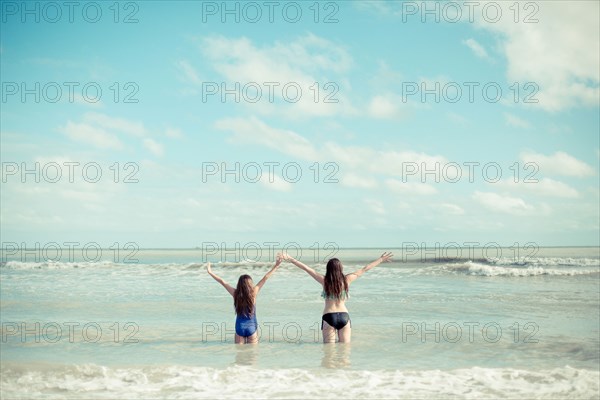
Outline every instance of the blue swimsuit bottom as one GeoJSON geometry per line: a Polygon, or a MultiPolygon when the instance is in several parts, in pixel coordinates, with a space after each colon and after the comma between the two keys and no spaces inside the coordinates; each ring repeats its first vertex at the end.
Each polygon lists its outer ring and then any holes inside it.
{"type": "Polygon", "coordinates": [[[248,337],[253,335],[257,330],[258,325],[255,312],[253,312],[251,316],[237,315],[236,319],[235,328],[236,334],[242,337],[248,337]]]}

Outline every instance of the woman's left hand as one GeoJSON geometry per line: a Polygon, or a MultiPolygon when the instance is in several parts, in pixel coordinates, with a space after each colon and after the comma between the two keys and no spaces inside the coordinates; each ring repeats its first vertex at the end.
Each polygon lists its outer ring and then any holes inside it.
{"type": "Polygon", "coordinates": [[[380,256],[381,262],[389,262],[393,261],[391,259],[393,256],[394,255],[390,252],[385,252],[380,256]]]}

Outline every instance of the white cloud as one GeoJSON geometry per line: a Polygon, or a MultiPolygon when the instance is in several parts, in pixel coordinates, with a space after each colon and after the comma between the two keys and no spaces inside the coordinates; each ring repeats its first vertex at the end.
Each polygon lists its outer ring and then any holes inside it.
{"type": "MultiPolygon", "coordinates": [[[[498,40],[495,48],[507,58],[507,79],[509,85],[517,84],[521,91],[521,97],[531,93],[538,103],[526,103],[548,111],[558,111],[581,104],[589,106],[598,106],[600,97],[600,35],[598,35],[598,16],[600,12],[600,1],[574,1],[566,3],[549,1],[539,2],[513,2],[481,1],[475,6],[473,15],[476,28],[491,31],[498,40]],[[497,21],[491,22],[492,14],[488,15],[483,11],[488,4],[501,8],[501,18],[497,21]],[[535,93],[524,85],[531,82],[538,84],[539,92],[535,93]],[[518,23],[514,20],[518,9],[518,23]]],[[[422,13],[407,14],[402,10],[404,2],[392,2],[370,1],[356,3],[358,7],[386,15],[394,15],[404,20],[417,21],[422,17],[422,13]]],[[[484,58],[489,55],[483,46],[471,37],[463,42],[478,56],[484,58]]],[[[462,22],[468,24],[471,13],[464,8],[462,12],[462,22]]],[[[429,7],[440,2],[420,2],[416,7],[429,7]]],[[[434,17],[429,15],[428,21],[432,21],[434,17]]]]}
{"type": "MultiPolygon", "coordinates": [[[[323,157],[337,162],[344,165],[345,169],[351,169],[392,176],[397,176],[408,175],[408,171],[414,167],[419,171],[423,169],[433,170],[436,164],[442,164],[446,161],[443,157],[430,155],[412,151],[377,151],[371,148],[354,146],[342,146],[332,142],[327,142],[322,149],[323,157]]],[[[419,179],[421,174],[418,171],[414,177],[419,179]]]]}
{"type": "Polygon", "coordinates": [[[432,185],[424,183],[419,183],[407,182],[405,183],[395,179],[387,179],[385,182],[386,186],[392,191],[398,193],[409,195],[432,195],[437,193],[437,190],[432,185]]]}
{"type": "Polygon", "coordinates": [[[122,150],[123,145],[116,135],[110,133],[101,128],[98,128],[85,123],[75,123],[68,120],[66,125],[58,128],[58,130],[73,140],[84,143],[90,144],[101,149],[107,149],[122,150]]]}
{"type": "Polygon", "coordinates": [[[36,156],[35,161],[43,165],[44,164],[55,163],[60,165],[61,167],[65,165],[65,163],[77,162],[79,162],[75,160],[68,156],[55,156],[47,157],[43,156],[41,157],[37,157],[36,156]]]}
{"type": "Polygon", "coordinates": [[[94,123],[106,129],[114,130],[135,136],[140,137],[144,136],[146,134],[146,130],[141,122],[136,122],[121,118],[116,118],[100,113],[87,113],[83,115],[83,120],[88,123],[94,123]]]}
{"type": "Polygon", "coordinates": [[[257,118],[252,117],[250,118],[230,118],[217,121],[214,125],[221,130],[232,131],[234,134],[229,140],[234,143],[239,144],[259,144],[280,151],[285,154],[309,161],[318,159],[317,152],[308,140],[292,131],[273,128],[269,126],[257,118]]]}
{"type": "Polygon", "coordinates": [[[378,95],[373,98],[369,104],[367,110],[369,115],[375,118],[384,119],[393,119],[401,117],[401,110],[399,106],[400,102],[398,98],[394,98],[394,96],[390,96],[378,95]]]}
{"type": "Polygon", "coordinates": [[[389,89],[393,85],[401,84],[403,81],[403,76],[400,72],[393,69],[383,60],[378,60],[378,70],[370,80],[374,86],[376,86],[381,89],[389,89]]]}
{"type": "Polygon", "coordinates": [[[79,93],[74,93],[74,95],[73,99],[75,103],[85,105],[94,108],[102,108],[103,104],[101,100],[95,101],[97,102],[92,102],[87,100],[79,93]]]}
{"type": "MultiPolygon", "coordinates": [[[[126,134],[140,139],[142,146],[156,156],[161,156],[165,153],[163,145],[149,137],[143,123],[122,118],[116,118],[104,114],[93,112],[88,112],[83,115],[81,123],[74,123],[70,121],[63,127],[57,129],[72,139],[90,144],[102,149],[113,149],[122,150],[124,146],[120,139],[118,134],[126,134]]],[[[176,137],[181,134],[179,131],[167,128],[166,135],[172,137],[176,137]]]]}
{"type": "MultiPolygon", "coordinates": [[[[433,172],[438,165],[438,170],[446,161],[444,157],[411,151],[377,151],[371,148],[362,146],[343,146],[333,142],[327,142],[318,148],[305,138],[293,131],[274,128],[268,125],[258,118],[230,118],[217,121],[215,125],[217,129],[234,132],[228,140],[233,143],[240,145],[255,144],[264,146],[301,160],[336,162],[345,176],[340,181],[343,185],[368,189],[377,186],[375,175],[402,177],[409,168],[417,168],[418,171],[426,169],[433,172]]],[[[419,194],[435,193],[435,189],[431,186],[418,184],[402,184],[397,190],[408,188],[419,194]]],[[[421,178],[418,172],[415,176],[408,178],[413,180],[421,178]]]]}
{"type": "Polygon", "coordinates": [[[258,47],[247,38],[231,39],[221,36],[206,37],[202,41],[201,51],[213,65],[214,69],[227,80],[227,87],[234,88],[237,81],[242,89],[248,83],[257,84],[261,89],[262,95],[256,104],[246,101],[242,103],[261,113],[282,115],[292,118],[298,118],[303,115],[324,116],[353,113],[354,111],[341,86],[344,82],[339,74],[348,70],[352,64],[352,59],[346,50],[332,42],[309,33],[288,43],[275,42],[272,46],[258,47]],[[297,95],[293,85],[298,85],[302,92],[298,101],[294,102],[297,95]],[[284,99],[283,89],[287,85],[287,94],[289,101],[284,99]],[[274,95],[271,100],[269,93],[272,89],[274,95]],[[324,87],[327,82],[330,86],[324,87]]]}
{"type": "Polygon", "coordinates": [[[513,190],[527,191],[535,195],[547,197],[574,198],[580,197],[578,191],[565,183],[548,178],[544,178],[536,182],[519,182],[517,183],[510,179],[498,182],[497,184],[508,189],[513,190]]]}
{"type": "Polygon", "coordinates": [[[54,174],[55,168],[48,169],[48,177],[58,176],[56,182],[46,185],[43,180],[41,185],[37,184],[35,186],[25,185],[15,187],[15,199],[21,199],[29,197],[34,203],[36,198],[46,198],[49,194],[54,202],[60,202],[60,206],[68,209],[74,205],[81,206],[88,210],[95,209],[100,210],[102,206],[107,205],[110,199],[123,190],[122,186],[114,185],[112,173],[106,170],[109,176],[97,176],[98,171],[94,168],[83,170],[84,162],[76,161],[69,157],[61,156],[38,156],[34,160],[43,166],[53,163],[59,164],[56,170],[60,175],[54,174]],[[69,167],[64,164],[70,162],[76,164],[69,167]],[[86,180],[94,180],[98,178],[97,182],[91,182],[86,180]]]}
{"type": "Polygon", "coordinates": [[[476,191],[473,195],[473,199],[475,200],[491,211],[515,215],[525,215],[533,213],[535,211],[534,207],[528,204],[520,198],[503,195],[491,192],[484,192],[476,191]]]}
{"type": "Polygon", "coordinates": [[[367,171],[373,171],[374,169],[373,161],[376,156],[376,152],[368,147],[350,146],[342,146],[332,142],[328,142],[324,144],[321,152],[326,159],[332,160],[350,168],[348,169],[367,171]]]}
{"type": "Polygon", "coordinates": [[[519,128],[523,128],[525,129],[530,127],[531,126],[529,122],[512,114],[508,113],[504,113],[505,121],[507,125],[512,127],[519,128]]]}
{"type": "Polygon", "coordinates": [[[272,190],[286,192],[292,191],[292,183],[288,182],[282,178],[274,174],[271,175],[265,172],[260,178],[259,182],[264,186],[272,190]]]}
{"type": "Polygon", "coordinates": [[[554,134],[565,134],[570,135],[574,134],[574,132],[572,128],[567,124],[562,123],[550,122],[547,129],[549,133],[554,134]]]}
{"type": "Polygon", "coordinates": [[[359,9],[377,13],[385,15],[394,14],[397,12],[390,6],[390,2],[383,0],[369,0],[367,1],[354,1],[350,4],[352,4],[359,9]]]}
{"type": "Polygon", "coordinates": [[[91,191],[79,190],[68,189],[64,189],[59,192],[60,195],[65,198],[68,199],[83,203],[100,203],[105,197],[103,194],[91,191]]]}
{"type": "MultiPolygon", "coordinates": [[[[427,90],[432,90],[438,87],[442,88],[446,85],[454,82],[452,79],[444,75],[440,75],[436,77],[419,77],[419,84],[422,91],[427,90]]],[[[441,93],[441,89],[437,91],[441,93]]]]}
{"type": "Polygon", "coordinates": [[[490,60],[490,58],[485,48],[473,38],[469,38],[469,39],[463,41],[463,45],[464,44],[471,49],[476,56],[483,59],[490,60]]]}
{"type": "Polygon", "coordinates": [[[170,138],[175,139],[181,139],[183,136],[182,132],[178,129],[172,128],[167,128],[165,131],[165,135],[170,138]]]}
{"type": "MultiPolygon", "coordinates": [[[[406,151],[382,151],[377,154],[378,162],[372,164],[373,170],[383,173],[398,176],[406,175],[403,177],[411,180],[411,177],[422,180],[425,175],[426,171],[434,171],[437,167],[439,171],[446,162],[446,158],[438,155],[430,155],[422,152],[406,151]],[[409,175],[412,166],[418,169],[415,175],[409,175]]],[[[434,175],[428,175],[430,179],[434,175]]]]}
{"type": "Polygon", "coordinates": [[[143,144],[146,149],[147,149],[152,153],[157,156],[161,156],[165,153],[164,152],[163,146],[154,140],[149,138],[144,138],[143,140],[143,144]]]}
{"type": "Polygon", "coordinates": [[[521,160],[525,163],[530,162],[537,164],[539,168],[540,173],[545,174],[555,174],[559,175],[580,177],[591,176],[595,174],[594,169],[589,165],[564,152],[559,151],[549,156],[537,153],[529,152],[525,152],[520,155],[521,160]]]}
{"type": "Polygon", "coordinates": [[[462,115],[452,112],[447,112],[446,115],[451,121],[461,126],[465,126],[469,124],[469,119],[468,119],[462,115]]]}
{"type": "Polygon", "coordinates": [[[464,215],[465,213],[464,209],[461,207],[457,205],[449,203],[442,203],[444,204],[440,204],[440,206],[445,212],[445,213],[453,215],[464,215]]]}
{"type": "MultiPolygon", "coordinates": [[[[18,226],[25,222],[31,229],[31,226],[51,226],[55,229],[58,225],[62,225],[65,221],[61,216],[43,214],[31,209],[24,210],[17,210],[18,212],[14,214],[14,220],[18,221],[18,226]]],[[[6,222],[6,217],[2,219],[6,222]]]]}
{"type": "Polygon", "coordinates": [[[385,215],[386,213],[385,208],[382,202],[378,200],[372,199],[364,199],[363,201],[372,212],[379,215],[385,215]]]}
{"type": "Polygon", "coordinates": [[[241,78],[246,81],[278,81],[295,80],[305,77],[303,69],[315,71],[324,70],[339,72],[347,71],[352,64],[352,59],[345,49],[328,40],[309,33],[288,43],[275,42],[272,46],[256,47],[248,38],[230,39],[224,36],[214,36],[204,38],[201,50],[219,65],[225,68],[224,75],[235,78],[232,74],[236,72],[242,73],[241,78]]]}
{"type": "Polygon", "coordinates": [[[182,71],[186,80],[193,84],[198,85],[202,83],[202,81],[199,77],[196,71],[190,63],[184,60],[181,60],[176,63],[176,65],[180,71],[182,71]]]}
{"type": "Polygon", "coordinates": [[[508,64],[507,76],[510,83],[518,82],[522,89],[526,82],[535,82],[541,90],[534,97],[539,100],[538,106],[547,111],[558,111],[579,104],[597,107],[600,96],[600,52],[600,37],[598,30],[599,1],[569,2],[568,6],[560,2],[548,2],[530,3],[536,7],[520,7],[520,23],[513,23],[514,11],[508,8],[514,6],[511,2],[501,3],[503,18],[495,24],[484,21],[479,13],[477,23],[479,27],[499,34],[500,50],[505,54],[508,64]],[[539,22],[527,23],[522,20],[533,12],[539,22]]]}
{"type": "Polygon", "coordinates": [[[374,188],[378,186],[376,180],[372,179],[373,178],[366,177],[351,173],[347,173],[340,179],[340,183],[344,186],[356,188],[370,189],[374,188]]]}

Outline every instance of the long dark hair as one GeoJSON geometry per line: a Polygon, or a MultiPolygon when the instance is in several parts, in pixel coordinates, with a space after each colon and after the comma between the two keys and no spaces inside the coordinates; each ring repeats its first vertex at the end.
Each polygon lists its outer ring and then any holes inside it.
{"type": "Polygon", "coordinates": [[[337,299],[341,299],[347,295],[348,291],[348,284],[345,276],[343,273],[343,266],[339,259],[333,258],[328,261],[326,268],[326,273],[324,281],[324,290],[327,297],[331,297],[337,299]]]}
{"type": "Polygon", "coordinates": [[[252,281],[251,277],[246,274],[240,276],[238,281],[237,286],[234,292],[234,305],[236,314],[246,316],[248,317],[252,315],[254,311],[254,293],[252,281]]]}

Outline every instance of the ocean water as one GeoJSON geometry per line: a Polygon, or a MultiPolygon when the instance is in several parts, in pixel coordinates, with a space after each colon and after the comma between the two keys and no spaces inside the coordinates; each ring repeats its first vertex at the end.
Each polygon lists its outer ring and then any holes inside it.
{"type": "MultiPolygon", "coordinates": [[[[349,398],[550,398],[597,399],[600,395],[600,249],[588,248],[541,248],[533,255],[515,257],[509,248],[499,256],[440,257],[393,250],[397,260],[371,270],[353,284],[347,304],[352,322],[352,344],[322,345],[319,328],[323,302],[317,282],[291,264],[284,264],[263,288],[256,304],[261,336],[258,346],[233,345],[234,314],[231,296],[205,272],[200,250],[140,250],[132,263],[116,263],[109,255],[98,261],[47,261],[3,253],[0,268],[0,315],[2,324],[0,398],[311,398],[334,392],[349,398]]],[[[268,260],[241,260],[231,256],[223,262],[210,255],[214,271],[233,285],[240,274],[249,273],[257,282],[273,264],[268,260]]],[[[378,257],[384,249],[341,249],[334,254],[342,261],[347,273],[378,257]]],[[[325,260],[306,249],[302,260],[323,273],[325,260]]]]}

